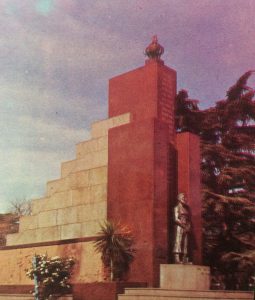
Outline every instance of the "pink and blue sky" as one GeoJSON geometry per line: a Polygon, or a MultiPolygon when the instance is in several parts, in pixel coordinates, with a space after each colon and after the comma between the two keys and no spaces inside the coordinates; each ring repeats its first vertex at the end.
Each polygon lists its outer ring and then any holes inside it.
{"type": "MultiPolygon", "coordinates": [[[[60,162],[74,158],[75,144],[89,137],[88,133],[91,121],[107,118],[107,107],[108,79],[116,75],[143,65],[145,59],[143,53],[144,49],[149,43],[152,35],[157,34],[160,42],[165,48],[164,60],[167,65],[178,71],[178,89],[188,89],[191,98],[200,100],[201,107],[208,107],[216,101],[225,97],[226,91],[243,72],[255,68],[255,20],[255,0],[249,0],[122,0],[0,0],[0,133],[0,212],[4,212],[8,207],[8,202],[17,199],[43,197],[47,180],[59,178],[60,174],[60,162]]],[[[255,81],[252,77],[249,84],[254,85],[255,81]]]]}

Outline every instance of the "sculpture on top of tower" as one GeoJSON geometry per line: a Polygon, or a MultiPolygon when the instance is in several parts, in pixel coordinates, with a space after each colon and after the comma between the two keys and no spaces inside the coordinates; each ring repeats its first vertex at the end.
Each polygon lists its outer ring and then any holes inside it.
{"type": "Polygon", "coordinates": [[[164,52],[164,48],[158,43],[157,35],[154,35],[152,38],[152,42],[146,47],[145,51],[145,55],[147,55],[149,59],[154,59],[158,60],[164,52]]]}

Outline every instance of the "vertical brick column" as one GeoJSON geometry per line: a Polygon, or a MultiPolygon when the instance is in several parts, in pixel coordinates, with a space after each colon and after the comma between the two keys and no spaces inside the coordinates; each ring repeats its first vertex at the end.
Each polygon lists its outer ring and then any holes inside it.
{"type": "Polygon", "coordinates": [[[201,264],[202,260],[201,256],[202,250],[202,228],[201,205],[201,198],[200,175],[200,140],[198,136],[187,132],[183,133],[177,134],[176,140],[176,144],[178,155],[178,193],[182,192],[186,193],[188,199],[188,203],[191,209],[192,217],[193,230],[193,234],[195,246],[193,253],[193,262],[196,264],[201,264]]]}
{"type": "Polygon", "coordinates": [[[169,180],[173,175],[175,163],[174,157],[169,154],[175,140],[174,125],[174,102],[176,91],[176,72],[164,65],[162,61],[148,60],[145,66],[118,76],[110,80],[109,93],[109,117],[113,117],[130,111],[132,123],[109,129],[108,186],[108,194],[107,211],[108,219],[119,221],[130,226],[133,230],[135,235],[137,252],[129,276],[129,281],[140,281],[147,282],[152,286],[159,286],[159,265],[169,261],[169,204],[173,191],[170,187],[169,180]]]}

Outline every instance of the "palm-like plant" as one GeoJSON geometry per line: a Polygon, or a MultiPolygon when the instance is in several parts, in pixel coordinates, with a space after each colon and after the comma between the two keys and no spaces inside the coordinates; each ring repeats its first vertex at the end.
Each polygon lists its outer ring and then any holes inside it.
{"type": "Polygon", "coordinates": [[[134,255],[135,251],[133,247],[134,239],[131,230],[126,226],[119,223],[115,223],[110,221],[105,221],[104,224],[100,224],[101,228],[100,232],[98,232],[98,236],[94,242],[96,251],[101,254],[101,258],[104,266],[109,272],[111,281],[119,280],[123,279],[124,274],[128,272],[130,264],[134,259],[134,255]]]}

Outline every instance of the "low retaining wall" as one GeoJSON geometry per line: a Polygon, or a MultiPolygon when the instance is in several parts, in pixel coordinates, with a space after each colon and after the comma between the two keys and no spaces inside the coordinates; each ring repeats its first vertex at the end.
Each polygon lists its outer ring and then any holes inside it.
{"type": "Polygon", "coordinates": [[[124,293],[124,288],[146,287],[147,285],[146,283],[128,282],[93,282],[95,283],[74,284],[73,287],[73,299],[76,300],[115,300],[117,299],[117,295],[120,294],[124,293]]]}
{"type": "MultiPolygon", "coordinates": [[[[98,282],[88,283],[72,284],[72,290],[73,298],[63,297],[63,299],[67,300],[71,299],[76,300],[116,300],[118,294],[123,294],[125,288],[147,287],[147,283],[123,282],[119,282],[98,282]]],[[[14,297],[20,297],[20,299],[33,299],[32,295],[29,297],[28,295],[30,294],[34,287],[33,285],[0,285],[0,299],[5,299],[4,296],[5,295],[7,299],[12,299],[11,294],[14,297]]]]}
{"type": "Polygon", "coordinates": [[[50,242],[0,247],[0,286],[19,286],[32,285],[33,281],[26,276],[26,271],[31,265],[33,256],[36,254],[47,254],[51,257],[56,256],[64,257],[67,256],[73,257],[76,261],[73,272],[72,281],[73,283],[77,283],[101,281],[103,280],[102,267],[102,263],[99,254],[95,252],[93,241],[94,241],[95,237],[84,238],[67,240],[50,242]]]}

